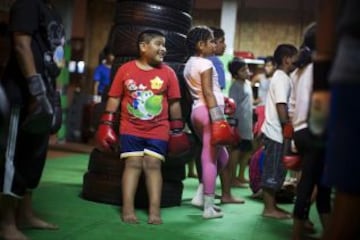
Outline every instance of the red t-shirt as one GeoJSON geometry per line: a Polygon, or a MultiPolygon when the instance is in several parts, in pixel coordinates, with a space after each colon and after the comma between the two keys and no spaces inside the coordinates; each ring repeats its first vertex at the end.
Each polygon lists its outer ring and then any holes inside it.
{"type": "Polygon", "coordinates": [[[120,128],[119,130],[121,134],[127,134],[147,138],[164,140],[168,141],[169,135],[168,104],[168,99],[181,98],[178,81],[175,73],[172,68],[163,63],[157,68],[149,70],[143,70],[139,68],[134,60],[124,64],[118,69],[108,94],[110,97],[121,98],[120,128]]]}

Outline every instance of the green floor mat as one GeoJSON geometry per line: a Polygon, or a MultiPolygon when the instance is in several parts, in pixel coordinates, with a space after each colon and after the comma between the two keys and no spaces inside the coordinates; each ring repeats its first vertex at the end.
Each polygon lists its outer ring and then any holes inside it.
{"type": "MultiPolygon", "coordinates": [[[[201,210],[191,206],[190,201],[197,188],[197,179],[185,179],[182,206],[162,209],[162,216],[164,224],[157,226],[147,224],[147,213],[143,210],[137,210],[137,214],[140,220],[140,224],[132,225],[122,223],[120,219],[120,207],[88,201],[81,198],[82,184],[82,178],[87,168],[89,156],[85,154],[75,154],[70,156],[54,158],[47,161],[41,184],[34,194],[34,206],[39,215],[50,221],[59,225],[60,229],[56,231],[25,230],[25,234],[34,240],[116,240],[120,239],[131,240],[219,240],[284,240],[290,239],[292,220],[275,220],[261,217],[262,202],[253,200],[249,197],[251,193],[250,189],[233,189],[233,195],[246,198],[246,203],[238,205],[232,204],[225,204],[221,206],[225,215],[222,219],[203,220],[201,210]]],[[[315,223],[316,228],[320,229],[319,222],[314,210],[311,210],[311,218],[315,223]]],[[[292,211],[293,204],[283,204],[283,208],[292,211]]],[[[219,182],[217,192],[220,193],[219,182]]]]}

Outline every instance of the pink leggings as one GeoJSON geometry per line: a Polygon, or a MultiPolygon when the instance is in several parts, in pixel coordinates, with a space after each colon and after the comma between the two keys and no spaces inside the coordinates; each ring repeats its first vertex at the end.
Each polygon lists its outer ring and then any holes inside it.
{"type": "Polygon", "coordinates": [[[215,188],[217,173],[218,169],[223,169],[226,165],[228,161],[229,155],[225,146],[215,146],[211,144],[211,126],[208,109],[205,105],[192,109],[191,119],[194,129],[196,133],[202,140],[201,165],[202,163],[202,182],[204,186],[204,195],[213,195],[215,192],[215,188]]]}

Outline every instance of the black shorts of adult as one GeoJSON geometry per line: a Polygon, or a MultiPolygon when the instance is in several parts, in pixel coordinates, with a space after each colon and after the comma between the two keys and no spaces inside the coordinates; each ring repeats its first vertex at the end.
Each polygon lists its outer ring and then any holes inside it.
{"type": "Polygon", "coordinates": [[[22,198],[26,192],[35,189],[39,184],[44,167],[46,158],[50,134],[51,133],[37,134],[32,134],[22,129],[22,124],[27,114],[27,106],[12,106],[10,112],[8,133],[7,140],[4,147],[6,148],[4,163],[0,167],[0,192],[4,194],[13,196],[17,198],[22,198]]]}

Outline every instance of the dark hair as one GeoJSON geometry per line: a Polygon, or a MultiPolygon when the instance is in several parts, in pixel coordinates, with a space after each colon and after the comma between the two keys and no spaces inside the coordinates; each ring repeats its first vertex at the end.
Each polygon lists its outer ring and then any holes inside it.
{"type": "Polygon", "coordinates": [[[153,38],[158,37],[165,37],[165,35],[160,31],[152,29],[148,29],[143,31],[138,35],[137,42],[138,53],[140,53],[140,49],[139,47],[140,43],[145,42],[145,43],[149,43],[153,38]]]}
{"type": "Polygon", "coordinates": [[[316,29],[316,23],[311,23],[311,24],[307,26],[304,32],[303,38],[303,42],[300,47],[298,58],[294,65],[299,68],[302,68],[306,66],[310,63],[312,62],[312,54],[314,50],[315,52],[316,29]]]}
{"type": "Polygon", "coordinates": [[[306,27],[304,32],[303,39],[303,43],[301,44],[301,48],[306,47],[307,47],[312,51],[316,50],[315,49],[316,33],[316,23],[312,23],[306,27]]]}
{"type": "Polygon", "coordinates": [[[238,70],[245,66],[246,66],[246,62],[242,58],[234,57],[228,64],[228,69],[231,74],[233,78],[237,76],[237,74],[238,70]]]}
{"type": "Polygon", "coordinates": [[[104,47],[103,51],[103,55],[106,56],[112,54],[112,49],[111,51],[110,45],[109,47],[108,45],[104,47]]]}
{"type": "Polygon", "coordinates": [[[187,35],[186,42],[187,49],[189,54],[192,55],[196,52],[196,46],[199,41],[206,41],[212,37],[213,37],[213,33],[211,29],[209,27],[205,26],[196,26],[191,29],[190,30],[187,35]]]}
{"type": "Polygon", "coordinates": [[[274,52],[274,58],[275,62],[277,65],[278,66],[282,65],[282,61],[284,57],[292,57],[297,54],[298,50],[297,49],[294,45],[288,44],[282,44],[278,45],[274,52]]]}
{"type": "Polygon", "coordinates": [[[210,28],[213,32],[213,33],[215,40],[216,40],[225,36],[225,35],[224,31],[220,28],[214,27],[210,27],[210,28]]]}
{"type": "Polygon", "coordinates": [[[269,62],[270,62],[274,65],[276,65],[276,64],[275,60],[273,56],[267,56],[266,58],[265,56],[264,62],[265,64],[269,62]]]}

